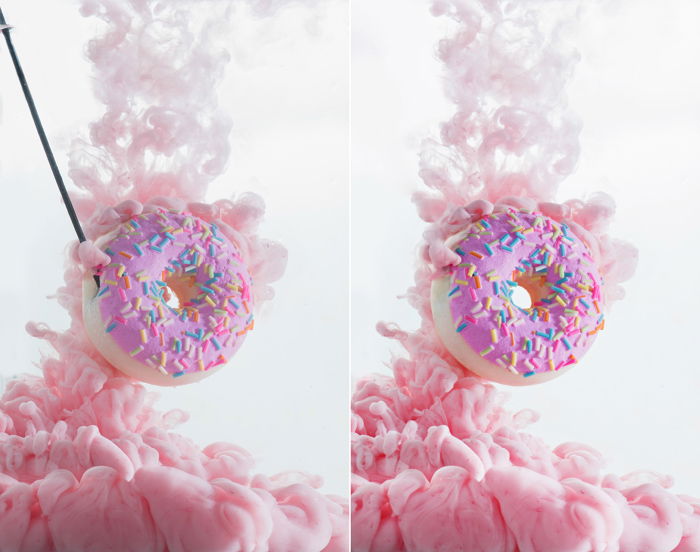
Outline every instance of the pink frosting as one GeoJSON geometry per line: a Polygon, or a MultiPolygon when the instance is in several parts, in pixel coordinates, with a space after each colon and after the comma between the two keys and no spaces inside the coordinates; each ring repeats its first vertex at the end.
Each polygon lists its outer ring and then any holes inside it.
{"type": "Polygon", "coordinates": [[[459,263],[448,267],[450,285],[445,300],[449,302],[454,330],[473,351],[505,370],[527,377],[536,373],[554,371],[575,363],[588,350],[603,322],[601,306],[601,281],[596,264],[588,249],[565,224],[561,224],[539,213],[511,208],[484,216],[472,223],[450,248],[459,256],[459,263]],[[524,310],[513,303],[512,293],[519,283],[533,291],[533,306],[524,310]]]}
{"type": "Polygon", "coordinates": [[[192,215],[162,209],[130,217],[101,248],[110,256],[110,261],[101,272],[99,292],[94,300],[98,302],[104,330],[122,351],[153,369],[175,377],[225,364],[240,346],[253,324],[250,275],[238,249],[226,236],[219,233],[217,226],[192,215]],[[180,289],[182,303],[176,309],[167,304],[168,284],[180,289]]]}

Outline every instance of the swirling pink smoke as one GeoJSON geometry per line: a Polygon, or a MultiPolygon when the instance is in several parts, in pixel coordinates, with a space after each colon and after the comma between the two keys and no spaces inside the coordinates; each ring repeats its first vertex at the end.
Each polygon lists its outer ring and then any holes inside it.
{"type": "MultiPolygon", "coordinates": [[[[342,499],[319,493],[319,477],[284,475],[269,477],[254,474],[251,454],[230,443],[215,443],[203,448],[171,430],[188,417],[183,411],[159,412],[154,405],[156,397],[141,384],[122,376],[101,357],[86,337],[81,314],[83,266],[93,266],[100,253],[88,242],[72,249],[58,299],[71,315],[70,329],[59,333],[42,324],[28,323],[28,332],[50,343],[55,353],[41,359],[42,377],[23,375],[11,381],[0,399],[0,551],[128,552],[259,551],[347,551],[347,506],[342,499]]],[[[80,190],[74,198],[88,237],[93,239],[136,212],[162,206],[184,209],[217,224],[242,247],[256,282],[258,303],[273,297],[270,283],[281,277],[287,257],[282,245],[258,237],[257,228],[265,209],[261,198],[251,194],[204,204],[206,186],[224,170],[228,155],[229,118],[217,108],[215,89],[228,57],[217,45],[232,6],[227,2],[83,0],[82,14],[104,20],[103,32],[88,45],[87,54],[94,64],[96,95],[106,105],[103,117],[89,127],[89,135],[72,144],[69,174],[80,190]]],[[[253,2],[256,11],[270,11],[280,2],[253,2]]]]}
{"type": "Polygon", "coordinates": [[[554,203],[557,187],[576,166],[580,125],[567,106],[565,89],[579,56],[568,39],[580,8],[579,2],[490,0],[433,0],[433,15],[452,20],[451,35],[439,43],[438,54],[446,69],[446,92],[457,109],[451,119],[442,125],[439,139],[426,141],[421,157],[421,177],[430,190],[414,196],[420,217],[428,223],[414,286],[407,296],[422,318],[419,330],[409,332],[390,324],[379,324],[378,331],[402,344],[407,355],[392,359],[393,377],[373,376],[360,380],[352,397],[352,547],[353,551],[528,552],[688,552],[700,550],[700,500],[670,493],[671,478],[636,474],[620,477],[604,473],[603,455],[584,444],[568,443],[552,448],[524,429],[538,417],[533,411],[509,412],[503,405],[505,398],[496,387],[466,372],[449,354],[438,339],[430,312],[429,291],[434,266],[445,264],[451,254],[443,240],[474,218],[502,204],[539,208],[555,218],[568,221],[593,249],[606,281],[607,305],[623,296],[621,283],[633,274],[638,254],[632,246],[608,236],[605,230],[614,213],[613,201],[602,193],[585,200],[554,203]]]}

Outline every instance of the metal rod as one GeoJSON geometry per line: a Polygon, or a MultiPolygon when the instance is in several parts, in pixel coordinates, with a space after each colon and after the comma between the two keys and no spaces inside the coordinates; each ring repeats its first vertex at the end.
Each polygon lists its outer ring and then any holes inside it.
{"type": "MultiPolygon", "coordinates": [[[[85,236],[63,180],[41,121],[22,68],[10,36],[10,28],[4,28],[2,31],[16,72],[25,98],[47,159],[65,206],[76,234],[80,242],[87,241],[85,236]]],[[[0,25],[7,25],[1,8],[0,7],[0,25]]],[[[94,278],[99,289],[99,278],[96,274],[94,278]]]]}

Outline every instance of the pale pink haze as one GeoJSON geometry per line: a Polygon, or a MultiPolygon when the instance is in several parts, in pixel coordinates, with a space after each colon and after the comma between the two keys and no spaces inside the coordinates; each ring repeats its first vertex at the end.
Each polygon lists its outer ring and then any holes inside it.
{"type": "Polygon", "coordinates": [[[430,306],[430,289],[437,268],[452,264],[456,255],[445,241],[499,204],[540,209],[545,214],[570,225],[589,248],[604,281],[603,298],[607,307],[624,295],[620,284],[635,272],[636,248],[608,236],[606,229],[614,213],[614,203],[605,194],[555,204],[558,185],[574,170],[578,156],[580,124],[566,106],[565,89],[579,56],[568,41],[581,2],[485,0],[433,0],[433,15],[451,19],[451,34],[438,45],[439,58],[444,62],[446,93],[455,106],[454,116],[442,125],[439,139],[425,141],[419,173],[429,190],[414,195],[420,217],[428,223],[414,285],[407,296],[422,318],[419,330],[407,332],[392,324],[379,323],[380,333],[401,343],[406,355],[392,359],[393,376],[370,376],[359,381],[352,399],[352,550],[359,552],[672,552],[700,551],[700,500],[670,492],[671,478],[643,473],[618,476],[605,473],[603,455],[584,444],[565,443],[553,448],[524,429],[538,418],[534,411],[510,412],[504,406],[504,394],[494,385],[470,373],[450,355],[438,337],[430,306]]]}
{"type": "MultiPolygon", "coordinates": [[[[139,552],[248,551],[311,552],[347,550],[347,506],[344,499],[319,493],[320,477],[290,473],[269,477],[254,474],[252,455],[234,444],[218,442],[202,447],[172,430],[189,416],[183,411],[160,412],[154,406],[156,395],[110,366],[88,339],[82,318],[82,282],[88,269],[108,259],[92,242],[72,246],[65,270],[65,286],[58,290],[58,299],[71,315],[70,329],[60,332],[39,323],[28,323],[27,331],[49,343],[54,351],[41,359],[42,377],[21,375],[9,382],[0,402],[0,550],[18,552],[139,552]]],[[[80,191],[73,196],[88,238],[94,240],[144,211],[151,212],[160,208],[189,212],[209,224],[214,223],[235,244],[253,279],[253,300],[258,305],[274,295],[270,284],[283,274],[287,253],[281,245],[258,236],[257,229],[264,212],[263,199],[250,193],[205,204],[204,197],[208,184],[223,172],[228,158],[230,121],[217,106],[215,91],[228,57],[219,42],[231,6],[229,2],[82,0],[82,15],[95,16],[105,23],[100,35],[88,44],[87,53],[94,66],[95,91],[106,112],[71,149],[70,176],[80,191]],[[193,10],[208,17],[189,17],[193,10]]],[[[251,3],[259,11],[269,11],[282,1],[251,3]]]]}

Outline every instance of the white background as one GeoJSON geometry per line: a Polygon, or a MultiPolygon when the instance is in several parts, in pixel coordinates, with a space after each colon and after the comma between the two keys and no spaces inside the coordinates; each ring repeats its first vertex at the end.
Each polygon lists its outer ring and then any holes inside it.
{"type": "MultiPolygon", "coordinates": [[[[700,496],[700,408],[699,311],[700,234],[698,208],[700,125],[700,73],[697,62],[700,51],[700,3],[690,0],[628,0],[591,6],[581,21],[580,51],[583,57],[570,90],[571,105],[583,120],[582,155],[576,172],[562,187],[560,200],[602,190],[612,194],[619,204],[613,235],[630,240],[641,250],[638,272],[626,286],[628,296],[609,313],[606,328],[578,367],[557,380],[540,386],[509,390],[511,409],[533,408],[542,414],[541,420],[529,429],[551,445],[575,440],[595,446],[609,458],[609,470],[620,474],[640,469],[675,475],[677,492],[700,496]]],[[[416,246],[423,228],[408,197],[422,186],[417,176],[417,154],[422,138],[436,134],[437,125],[453,112],[441,93],[441,67],[433,54],[436,43],[447,32],[445,23],[430,16],[426,0],[352,0],[352,326],[352,379],[374,372],[389,372],[383,365],[398,348],[372,330],[378,320],[397,321],[406,328],[417,328],[418,317],[406,302],[396,299],[412,282],[416,246]]]]}
{"type": "MultiPolygon", "coordinates": [[[[256,471],[270,475],[284,470],[302,470],[324,476],[328,493],[347,494],[348,316],[348,10],[346,1],[331,0],[315,8],[290,7],[267,19],[257,19],[239,9],[228,38],[232,58],[219,99],[234,119],[233,154],[227,173],[213,185],[209,200],[249,190],[263,194],[269,208],[261,235],[282,241],[289,251],[289,266],[282,280],[275,285],[277,297],[257,319],[256,328],[228,368],[196,385],[161,390],[160,409],[181,408],[190,412],[192,418],[178,430],[203,445],[216,441],[231,441],[251,451],[259,460],[256,471]]],[[[74,237],[23,100],[3,41],[0,47],[0,190],[3,209],[0,224],[5,262],[0,276],[0,348],[3,352],[0,372],[5,380],[16,373],[38,373],[39,348],[49,350],[23,331],[27,319],[43,321],[58,329],[68,327],[67,314],[48,297],[62,284],[63,248],[74,237]]],[[[15,25],[14,41],[60,165],[65,170],[67,145],[71,139],[101,112],[90,91],[90,67],[81,54],[84,42],[93,35],[95,22],[82,19],[74,2],[3,0],[2,7],[9,23],[15,25]]]]}

